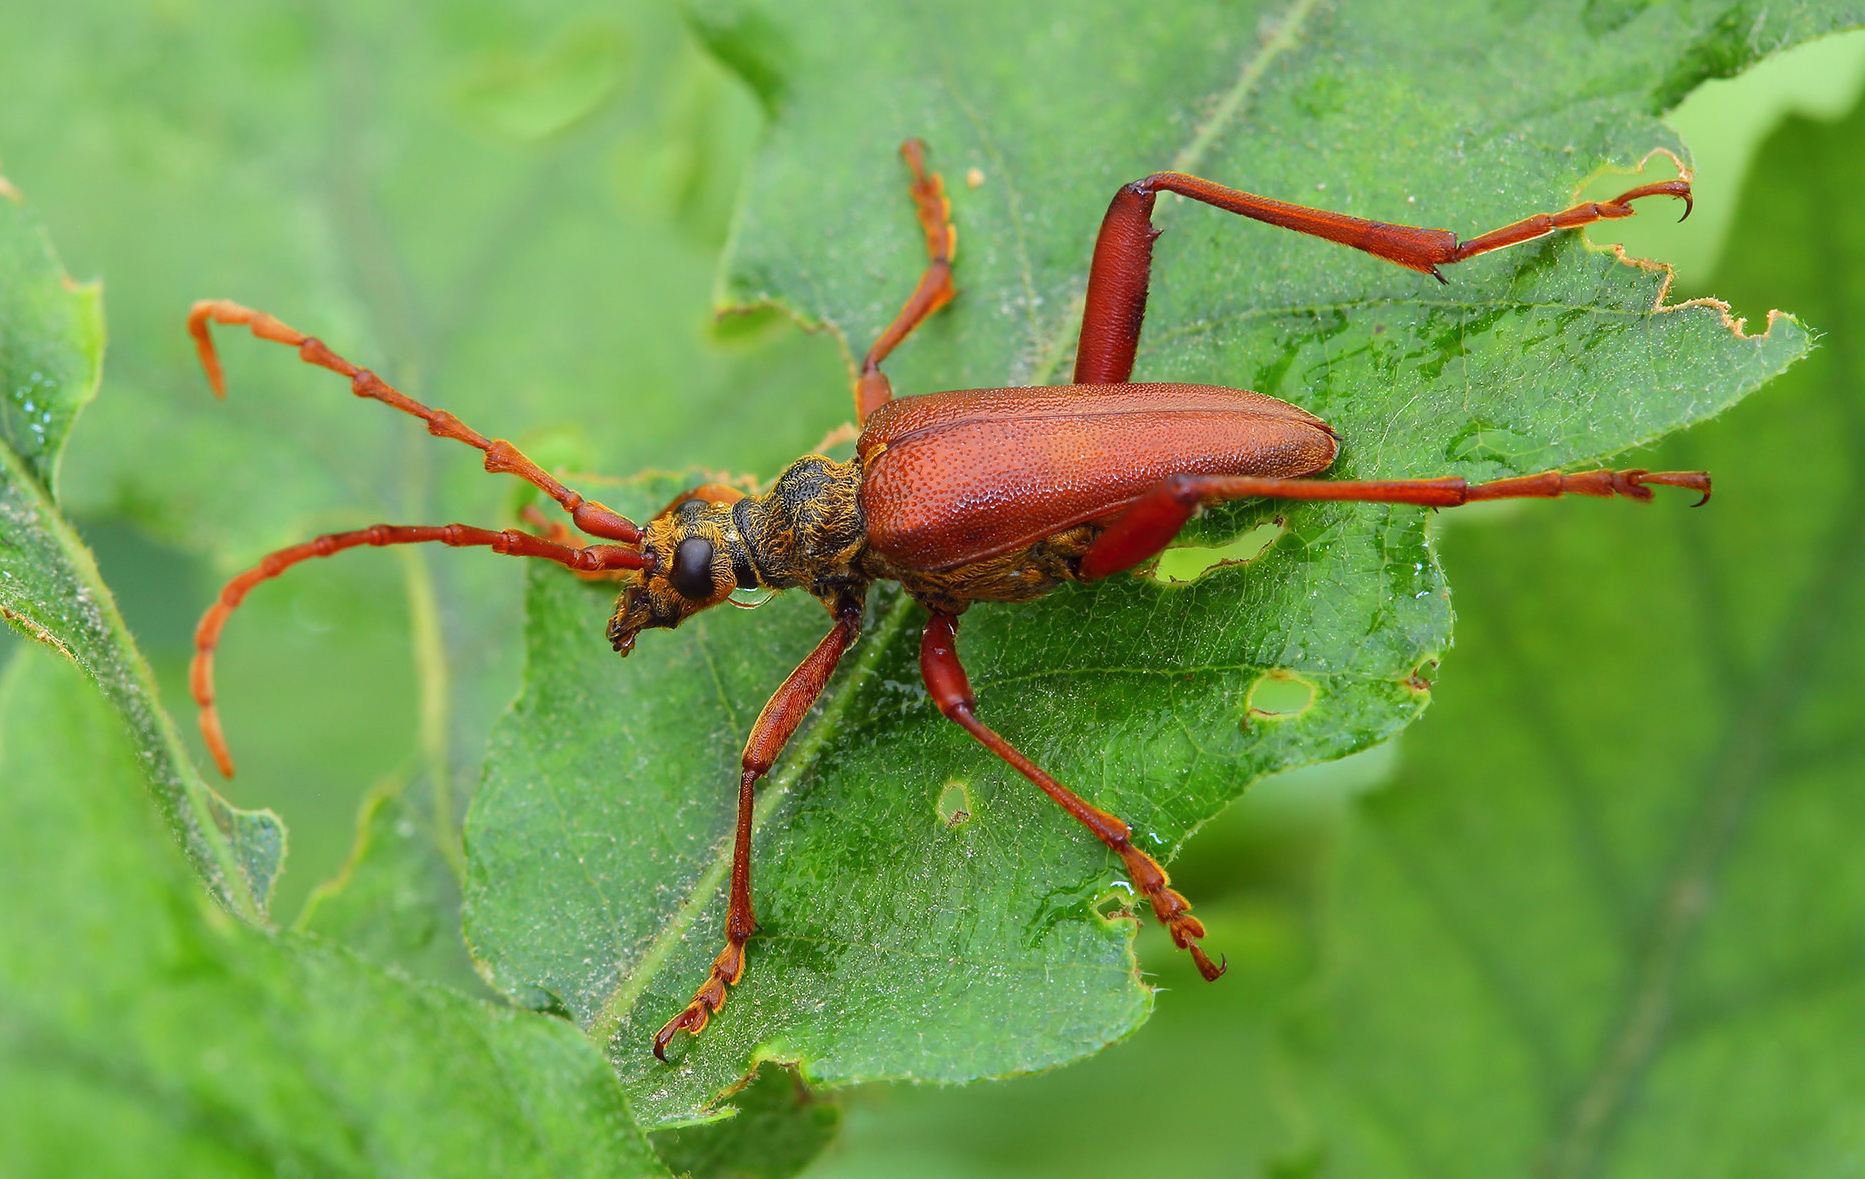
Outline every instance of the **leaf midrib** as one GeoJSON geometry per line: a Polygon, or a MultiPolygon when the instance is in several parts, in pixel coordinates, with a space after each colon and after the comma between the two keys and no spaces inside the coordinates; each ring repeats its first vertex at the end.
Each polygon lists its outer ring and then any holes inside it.
{"type": "MultiPolygon", "coordinates": [[[[752,824],[754,842],[820,750],[837,730],[854,698],[889,649],[917,604],[908,596],[900,593],[886,610],[822,712],[778,772],[769,779],[754,808],[752,824]]],[[[732,839],[726,838],[712,861],[630,971],[625,972],[585,1029],[585,1034],[601,1049],[718,892],[730,867],[732,839]]],[[[1285,11],[1274,35],[1243,63],[1237,78],[1173,160],[1174,169],[1193,168],[1229,126],[1272,63],[1294,45],[1307,18],[1321,0],[1298,0],[1285,11]]],[[[1050,359],[1050,369],[1063,357],[1071,322],[1079,320],[1079,308],[1065,316],[1041,354],[1050,359]]],[[[835,333],[846,359],[852,359],[844,332],[835,333]]],[[[1032,377],[1031,384],[1044,383],[1047,372],[1032,377]]]]}
{"type": "MultiPolygon", "coordinates": [[[[754,843],[823,746],[834,736],[863,684],[871,677],[916,605],[910,597],[900,593],[884,608],[873,631],[861,641],[861,649],[818,717],[777,771],[767,779],[754,807],[752,829],[754,843]]],[[[605,1044],[721,888],[731,865],[734,840],[728,831],[705,871],[697,878],[680,907],[675,910],[631,970],[622,972],[618,983],[585,1028],[586,1035],[600,1047],[605,1044]]]]}
{"type": "MultiPolygon", "coordinates": [[[[1257,89],[1271,64],[1296,45],[1307,20],[1321,0],[1295,0],[1277,21],[1276,31],[1245,60],[1235,81],[1221,96],[1210,115],[1194,129],[1191,138],[1172,158],[1168,170],[1189,172],[1198,166],[1243,110],[1245,101],[1257,89]]],[[[1039,359],[1026,381],[1030,385],[1045,385],[1070,352],[1070,336],[1076,331],[1085,309],[1085,285],[1073,295],[1050,337],[1032,350],[1039,359]]],[[[1153,213],[1153,224],[1162,230],[1175,206],[1184,201],[1174,201],[1153,213]]]]}

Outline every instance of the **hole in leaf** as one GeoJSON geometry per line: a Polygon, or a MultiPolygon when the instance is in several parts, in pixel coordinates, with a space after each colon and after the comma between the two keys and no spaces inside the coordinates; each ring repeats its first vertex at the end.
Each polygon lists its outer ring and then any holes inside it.
{"type": "Polygon", "coordinates": [[[1285,719],[1300,715],[1310,707],[1315,697],[1315,688],[1313,684],[1295,673],[1286,669],[1272,669],[1259,678],[1251,687],[1247,696],[1247,716],[1275,719],[1285,719]]]}
{"type": "Polygon", "coordinates": [[[955,779],[946,783],[939,795],[935,806],[942,826],[949,829],[959,826],[970,820],[974,811],[967,784],[961,780],[955,779]]]}
{"type": "Polygon", "coordinates": [[[1500,463],[1516,471],[1529,472],[1549,466],[1545,458],[1549,449],[1544,441],[1492,423],[1480,418],[1470,419],[1453,437],[1445,450],[1445,459],[1454,462],[1490,461],[1500,463]]]}
{"type": "Polygon", "coordinates": [[[1093,903],[1093,910],[1103,921],[1110,922],[1117,920],[1131,920],[1135,918],[1135,897],[1130,888],[1124,882],[1116,881],[1113,888],[1099,896],[1093,903]]]}
{"type": "Polygon", "coordinates": [[[1184,585],[1192,583],[1213,569],[1225,566],[1243,564],[1255,560],[1268,550],[1286,530],[1285,520],[1279,516],[1255,527],[1219,546],[1188,545],[1171,547],[1161,553],[1150,571],[1150,576],[1159,583],[1169,585],[1184,585]]]}
{"type": "Polygon", "coordinates": [[[765,336],[774,334],[778,328],[791,322],[779,307],[771,304],[759,304],[728,307],[717,314],[711,324],[709,333],[712,339],[721,343],[753,343],[765,336]]]}

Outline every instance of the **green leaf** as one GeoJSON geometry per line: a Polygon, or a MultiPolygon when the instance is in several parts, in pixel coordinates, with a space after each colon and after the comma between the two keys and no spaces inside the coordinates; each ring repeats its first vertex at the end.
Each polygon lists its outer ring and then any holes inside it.
{"type": "MultiPolygon", "coordinates": [[[[339,1],[303,9],[210,10],[79,0],[57,12],[32,3],[0,3],[0,155],[38,198],[78,270],[111,278],[112,350],[108,383],[77,434],[67,491],[87,536],[131,519],[166,545],[161,569],[141,564],[149,545],[114,545],[104,567],[163,608],[130,615],[182,618],[164,644],[146,643],[170,699],[184,700],[188,631],[220,575],[315,532],[391,518],[510,522],[511,484],[484,476],[468,451],[437,446],[414,422],[349,398],[340,383],[278,349],[224,333],[231,396],[219,404],[208,393],[181,325],[190,299],[222,294],[273,310],[494,433],[516,437],[554,462],[621,470],[691,459],[775,469],[844,415],[839,363],[824,340],[742,316],[729,334],[708,323],[714,268],[757,117],[755,101],[691,43],[676,15],[653,3],[395,7],[339,1]]],[[[482,555],[401,552],[309,566],[253,594],[221,649],[222,701],[243,774],[228,790],[292,816],[296,870],[280,890],[276,911],[288,917],[324,868],[338,870],[355,800],[372,784],[355,853],[295,924],[419,976],[480,989],[458,936],[457,817],[492,719],[517,686],[520,566],[482,555]]]]}
{"type": "Polygon", "coordinates": [[[484,993],[484,984],[474,972],[452,919],[459,906],[459,882],[433,844],[431,799],[420,805],[429,791],[413,789],[404,776],[391,776],[372,789],[361,806],[351,853],[338,874],[314,888],[292,928],[325,937],[379,964],[396,966],[414,977],[441,982],[468,993],[484,993]]]}
{"type": "Polygon", "coordinates": [[[0,936],[0,1169],[11,1175],[666,1175],[629,1119],[627,1106],[600,1056],[562,1021],[470,1000],[384,972],[319,939],[264,933],[231,920],[201,899],[141,794],[138,751],[124,738],[120,716],[68,666],[30,648],[13,661],[0,685],[0,888],[10,901],[0,936]]]}
{"type": "Polygon", "coordinates": [[[1298,769],[1260,783],[1201,830],[1173,866],[1174,882],[1195,894],[1210,936],[1230,950],[1230,966],[1219,987],[1205,985],[1187,956],[1153,923],[1142,929],[1136,944],[1147,976],[1168,993],[1139,1032],[1087,1061],[1033,1077],[968,1086],[883,1085],[849,1093],[845,1133],[810,1179],[901,1177],[1059,1179],[1082,1175],[1158,1174],[1197,1179],[1248,1176],[1289,1179],[1306,1173],[1291,1167],[1313,1153],[1305,1109],[1290,1099],[1281,1025],[1307,1000],[1320,950],[1314,913],[1322,899],[1345,800],[1389,778],[1401,740],[1338,761],[1298,769]],[[1135,1110],[1117,1120],[1110,1111],[1131,1101],[1135,1110]]]}
{"type": "MultiPolygon", "coordinates": [[[[737,749],[765,697],[827,626],[813,602],[785,601],[748,617],[722,611],[644,640],[624,665],[600,641],[608,594],[541,572],[531,582],[526,693],[499,729],[469,824],[468,935],[490,979],[525,1003],[567,1011],[607,1048],[648,1126],[714,1117],[723,1094],[761,1060],[794,1061],[813,1084],[892,1077],[955,1081],[1046,1068],[1092,1051],[1136,1027],[1152,1004],[1131,952],[1132,922],[1099,912],[1114,893],[1111,855],[935,713],[917,682],[918,608],[885,589],[873,598],[867,634],[761,796],[753,868],[761,932],[728,1008],[671,1070],[651,1061],[647,1041],[700,982],[720,942],[737,749]],[[948,827],[955,788],[971,818],[948,827]]],[[[1210,2],[1150,9],[1144,23],[1115,3],[1039,13],[992,4],[705,5],[699,20],[720,57],[782,76],[749,78],[778,112],[754,166],[727,277],[733,300],[780,305],[860,352],[894,314],[924,263],[895,145],[922,135],[947,179],[960,236],[958,300],[903,347],[889,367],[900,393],[1063,379],[1096,224],[1116,185],[1169,165],[1276,196],[1473,233],[1565,203],[1592,172],[1681,146],[1654,118],[1682,80],[1724,69],[1730,15],[1702,6],[1654,6],[1590,30],[1576,5],[1433,8],[1429,24],[1457,35],[1423,38],[1414,7],[1301,3],[1251,12],[1210,2]]],[[[1251,386],[1323,414],[1342,431],[1341,477],[1459,474],[1479,478],[1591,463],[1725,408],[1805,352],[1808,336],[1786,316],[1745,337],[1716,305],[1664,303],[1665,276],[1561,235],[1453,268],[1446,287],[1373,260],[1196,207],[1167,209],[1138,376],[1251,386]]],[[[1189,537],[1210,544],[1272,523],[1282,534],[1262,556],[1177,587],[1138,577],[967,615],[963,646],[986,720],[1165,854],[1261,774],[1370,746],[1418,715],[1451,630],[1448,592],[1416,509],[1242,505],[1208,515],[1189,537]],[[1251,711],[1255,687],[1307,683],[1306,708],[1251,711]]],[[[1856,17],[1854,8],[1797,5],[1754,13],[1751,58],[1856,17]]],[[[616,492],[616,506],[651,507],[665,486],[616,492]]]]}
{"type": "Polygon", "coordinates": [[[271,812],[234,809],[202,781],[156,697],[151,672],[133,644],[90,554],[53,501],[54,481],[67,437],[77,414],[96,392],[104,344],[99,288],[72,283],[21,202],[0,197],[0,450],[0,611],[18,631],[53,648],[81,667],[125,715],[138,748],[142,770],[167,820],[211,890],[230,910],[252,921],[264,921],[268,895],[284,854],[285,829],[271,812]]]}
{"type": "Polygon", "coordinates": [[[840,1106],[813,1096],[792,1071],[767,1064],[749,1086],[734,1095],[737,1114],[725,1123],[663,1131],[653,1136],[654,1148],[669,1168],[692,1179],[784,1179],[801,1171],[834,1139],[841,1122],[840,1106]]]}
{"type": "MultiPolygon", "coordinates": [[[[74,272],[109,278],[111,354],[102,394],[75,432],[65,476],[65,510],[88,534],[98,522],[130,521],[161,543],[200,559],[198,584],[144,588],[177,599],[170,612],[198,617],[219,581],[276,547],[375,520],[511,524],[511,480],[488,477],[467,449],[436,443],[413,420],[350,397],[339,380],[243,333],[222,332],[230,395],[221,403],[208,392],[182,324],[191,300],[221,295],[272,311],[491,434],[546,447],[574,468],[622,472],[703,462],[771,473],[847,415],[834,348],[785,325],[720,341],[709,316],[718,255],[759,118],[756,103],[657,0],[584,0],[536,5],[320,3],[294,8],[0,0],[0,158],[48,222],[74,272]]],[[[437,550],[354,554],[257,589],[228,630],[219,661],[223,710],[241,776],[223,788],[240,805],[270,805],[292,821],[293,866],[281,882],[276,911],[289,919],[319,878],[339,870],[364,793],[391,772],[443,779],[449,830],[423,855],[458,860],[458,823],[492,723],[518,689],[522,572],[514,561],[437,550]],[[411,680],[411,646],[439,654],[411,680]]],[[[167,652],[138,634],[197,756],[182,651],[167,652]]],[[[439,807],[419,818],[433,845],[439,807]]],[[[111,571],[120,597],[137,588],[111,571]]]]}
{"type": "Polygon", "coordinates": [[[58,468],[70,430],[80,410],[95,396],[103,342],[100,288],[73,283],[61,268],[48,240],[25,211],[23,198],[0,178],[0,273],[8,277],[0,293],[0,393],[0,438],[18,464],[47,491],[56,488],[58,468]]]}
{"type": "Polygon", "coordinates": [[[1449,545],[1460,585],[1460,658],[1446,669],[1440,709],[1408,740],[1400,779],[1369,803],[1348,844],[1326,930],[1328,989],[1303,1028],[1310,1121],[1328,1176],[1840,1174],[1859,1157],[1865,1070],[1854,1047],[1865,1034],[1865,883],[1857,851],[1865,745],[1856,717],[1865,647],[1865,485],[1865,336],[1865,105],[1836,125],[1792,119],[1759,153],[1719,284],[1743,305],[1789,301],[1825,334],[1815,356],[1751,404],[1658,450],[1648,461],[1706,466],[1717,473],[1717,501],[1698,514],[1523,511],[1502,527],[1457,529],[1449,545]]]}

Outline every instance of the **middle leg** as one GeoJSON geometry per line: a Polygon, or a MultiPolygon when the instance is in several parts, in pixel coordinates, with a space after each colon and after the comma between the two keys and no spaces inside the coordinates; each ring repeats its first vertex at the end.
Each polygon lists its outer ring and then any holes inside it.
{"type": "Polygon", "coordinates": [[[922,635],[921,664],[924,682],[941,713],[967,730],[974,738],[1023,775],[1121,857],[1134,889],[1147,900],[1177,946],[1188,951],[1207,982],[1223,974],[1226,965],[1212,962],[1196,941],[1206,935],[1201,922],[1190,914],[1190,903],[1170,886],[1169,877],[1156,860],[1133,844],[1127,823],[1092,805],[1058,782],[976,718],[974,696],[956,650],[957,616],[934,610],[922,635]]]}
{"type": "Polygon", "coordinates": [[[1251,476],[1173,476],[1143,495],[1096,537],[1078,564],[1078,577],[1090,582],[1134,567],[1161,552],[1202,505],[1254,497],[1357,502],[1400,503],[1434,507],[1452,507],[1485,500],[1521,498],[1552,498],[1570,494],[1651,500],[1653,485],[1675,486],[1703,493],[1696,507],[1708,501],[1712,482],[1706,472],[1653,472],[1637,469],[1622,471],[1600,470],[1568,474],[1549,472],[1471,485],[1459,477],[1411,480],[1361,481],[1263,478],[1251,476]]]}

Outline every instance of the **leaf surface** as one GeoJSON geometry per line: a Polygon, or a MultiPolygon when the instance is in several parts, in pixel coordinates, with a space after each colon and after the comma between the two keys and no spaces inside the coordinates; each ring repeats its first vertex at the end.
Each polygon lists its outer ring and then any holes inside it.
{"type": "Polygon", "coordinates": [[[285,829],[271,812],[233,808],[201,780],[157,698],[148,666],[137,652],[90,554],[59,510],[53,495],[61,455],[76,415],[96,392],[103,351],[101,296],[97,286],[77,286],[66,276],[44,235],[19,201],[0,196],[0,595],[0,610],[15,629],[57,650],[82,668],[127,717],[150,789],[210,890],[236,914],[260,922],[284,852],[285,829]]]}
{"type": "MultiPolygon", "coordinates": [[[[760,1059],[796,1060],[807,1079],[829,1085],[886,1077],[955,1081],[1049,1067],[1091,1051],[1134,1028],[1152,1002],[1131,955],[1132,922],[1096,910],[1117,889],[1110,855],[934,712],[917,681],[918,608],[884,589],[873,597],[867,635],[761,795],[753,861],[760,934],[730,1006],[673,1070],[653,1063],[647,1041],[699,983],[720,941],[737,750],[762,701],[827,626],[813,602],[781,601],[750,617],[722,611],[644,638],[625,664],[599,640],[609,594],[542,572],[531,579],[526,693],[499,731],[469,824],[468,933],[490,979],[525,1003],[568,1011],[608,1049],[647,1125],[701,1120],[760,1059]]],[[[1047,14],[995,5],[702,5],[700,27],[777,112],[753,172],[726,277],[731,300],[774,303],[833,332],[857,355],[894,314],[924,262],[895,145],[922,135],[954,201],[961,296],[889,362],[898,392],[1065,380],[1094,228],[1116,185],[1170,165],[1271,195],[1472,234],[1566,202],[1597,168],[1630,168],[1654,146],[1682,150],[1654,117],[1694,83],[1851,18],[1845,5],[1776,7],[1744,21],[1707,6],[1630,6],[1606,19],[1581,6],[1434,8],[1429,39],[1408,5],[1297,3],[1285,8],[1176,4],[1139,21],[1113,3],[1047,14]]],[[[1191,206],[1166,209],[1137,376],[1250,386],[1323,414],[1342,432],[1339,477],[1458,474],[1477,479],[1594,462],[1725,408],[1803,353],[1808,337],[1789,317],[1742,337],[1717,306],[1664,304],[1666,275],[1558,236],[1452,268],[1448,287],[1337,248],[1191,206]]],[[[961,641],[986,720],[1093,802],[1126,818],[1163,855],[1260,775],[1372,745],[1418,715],[1451,630],[1448,589],[1413,509],[1242,505],[1208,515],[1190,535],[1209,543],[1273,522],[1281,533],[1264,555],[1176,587],[1138,576],[1061,592],[1034,606],[972,610],[961,641]],[[1309,685],[1307,707],[1251,710],[1263,681],[1309,685]]],[[[667,485],[601,492],[627,511],[659,506],[667,485]]]]}
{"type": "Polygon", "coordinates": [[[0,892],[13,900],[0,939],[0,1155],[7,1175],[409,1175],[664,1176],[600,1056],[563,1021],[472,1000],[387,973],[320,939],[262,933],[230,919],[202,899],[143,799],[138,753],[124,737],[120,717],[72,668],[29,648],[11,662],[0,687],[0,892]]]}
{"type": "Polygon", "coordinates": [[[1506,527],[1460,529],[1451,538],[1465,652],[1446,673],[1441,711],[1408,739],[1400,778],[1367,805],[1348,842],[1325,933],[1329,987],[1305,1024],[1304,1085],[1327,1175],[1729,1175],[1840,1173],[1858,1156],[1865,1071],[1852,1047],[1865,1033],[1865,886],[1857,852],[1865,742],[1857,722],[1865,617],[1860,471],[1865,469],[1865,223],[1857,214],[1865,166],[1865,105],[1835,125],[1790,119],[1756,158],[1718,285],[1746,305],[1790,301],[1824,334],[1816,355],[1753,403],[1656,451],[1651,461],[1703,464],[1718,474],[1717,503],[1700,514],[1524,512],[1506,527]]]}
{"type": "MultiPolygon", "coordinates": [[[[515,437],[552,465],[623,470],[684,457],[772,470],[824,432],[791,391],[818,388],[826,418],[843,399],[833,349],[762,316],[715,329],[707,312],[715,262],[756,115],[754,102],[689,41],[675,14],[654,3],[382,7],[340,0],[299,9],[173,9],[80,0],[57,12],[30,3],[0,2],[0,154],[52,224],[76,270],[110,276],[112,353],[103,396],[85,414],[67,471],[68,509],[97,543],[139,635],[172,702],[184,706],[189,633],[217,580],[275,546],[385,518],[511,523],[512,483],[487,477],[467,450],[438,445],[407,418],[354,401],[337,381],[276,348],[222,332],[231,386],[225,403],[210,396],[181,325],[191,299],[219,294],[272,310],[490,432],[515,437]],[[121,543],[127,519],[171,548],[121,543]]],[[[249,598],[220,653],[222,701],[242,773],[229,793],[276,806],[293,820],[294,871],[274,909],[286,921],[357,831],[355,852],[294,923],[375,961],[482,994],[458,934],[458,816],[491,720],[517,684],[520,566],[484,555],[400,551],[308,566],[249,598]],[[369,785],[360,823],[348,813],[369,785]]]]}
{"type": "Polygon", "coordinates": [[[765,1066],[751,1084],[734,1095],[737,1114],[727,1122],[663,1131],[653,1136],[654,1148],[670,1169],[691,1179],[782,1179],[800,1172],[835,1138],[841,1122],[840,1106],[810,1093],[793,1072],[777,1066],[765,1066]]]}
{"type": "MultiPolygon", "coordinates": [[[[512,523],[512,481],[486,476],[469,450],[436,442],[411,419],[350,397],[338,379],[237,331],[220,333],[230,386],[225,402],[209,393],[182,325],[191,300],[217,295],[267,309],[492,435],[512,438],[572,470],[624,471],[701,462],[771,473],[841,419],[839,366],[828,343],[773,324],[723,338],[708,316],[718,253],[758,115],[756,105],[655,0],[579,0],[499,6],[324,0],[305,8],[183,8],[78,0],[57,9],[27,0],[0,0],[0,160],[53,232],[74,273],[105,276],[110,286],[110,360],[100,395],[75,430],[64,478],[64,511],[90,536],[121,520],[194,560],[187,587],[106,567],[120,598],[157,599],[177,619],[170,642],[137,633],[198,759],[185,683],[188,631],[220,581],[278,546],[378,521],[512,523]]],[[[405,781],[422,838],[400,844],[443,872],[458,868],[458,823],[492,722],[517,690],[522,575],[516,562],[436,550],[351,554],[257,589],[227,631],[219,662],[223,713],[241,775],[222,789],[239,804],[273,806],[292,823],[294,866],[279,883],[278,915],[289,920],[320,878],[339,870],[365,792],[391,775],[405,781]]],[[[434,914],[438,929],[457,927],[457,903],[434,914]]]]}

